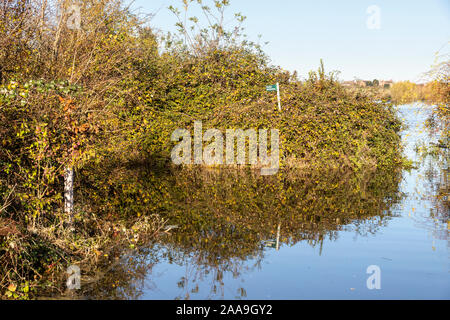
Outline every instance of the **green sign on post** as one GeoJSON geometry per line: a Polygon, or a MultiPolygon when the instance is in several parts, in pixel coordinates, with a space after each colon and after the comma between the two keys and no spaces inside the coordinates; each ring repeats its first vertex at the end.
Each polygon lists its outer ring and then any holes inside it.
{"type": "Polygon", "coordinates": [[[279,111],[281,111],[281,107],[280,92],[280,87],[278,82],[277,84],[273,85],[266,86],[266,91],[275,91],[277,92],[278,106],[279,111]]]}

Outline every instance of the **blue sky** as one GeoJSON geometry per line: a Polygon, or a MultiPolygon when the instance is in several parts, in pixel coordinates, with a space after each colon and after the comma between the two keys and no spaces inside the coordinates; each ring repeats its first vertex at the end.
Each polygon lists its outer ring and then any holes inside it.
{"type": "MultiPolygon", "coordinates": [[[[247,34],[251,40],[257,41],[258,35],[262,34],[262,42],[269,42],[263,49],[272,58],[272,63],[290,71],[298,70],[300,76],[306,76],[309,70],[316,69],[322,57],[327,70],[337,70],[341,72],[340,79],[347,80],[358,78],[370,80],[375,79],[384,79],[420,81],[423,73],[430,69],[435,60],[435,53],[442,48],[442,52],[450,52],[450,1],[446,0],[392,0],[388,1],[344,0],[340,1],[322,0],[231,0],[231,5],[227,12],[230,21],[237,11],[248,17],[244,25],[247,34]],[[369,29],[366,23],[369,17],[366,8],[375,4],[380,10],[380,29],[369,29]]],[[[170,4],[180,6],[181,0],[136,0],[133,5],[142,12],[156,14],[151,22],[152,26],[162,31],[173,31],[176,18],[167,8],[170,4]]]]}

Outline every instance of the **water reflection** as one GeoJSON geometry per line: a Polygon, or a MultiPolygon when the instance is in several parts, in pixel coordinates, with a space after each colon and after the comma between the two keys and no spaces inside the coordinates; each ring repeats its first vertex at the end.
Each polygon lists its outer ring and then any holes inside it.
{"type": "MultiPolygon", "coordinates": [[[[332,241],[338,239],[340,230],[353,231],[360,235],[374,234],[393,216],[389,209],[402,198],[398,190],[402,172],[328,172],[302,173],[295,171],[282,171],[277,176],[265,177],[251,171],[186,169],[155,174],[154,168],[122,169],[121,174],[108,174],[120,188],[105,197],[99,197],[99,206],[114,205],[116,210],[131,214],[128,200],[133,198],[133,207],[136,212],[146,211],[150,207],[156,208],[169,220],[169,224],[178,227],[160,235],[158,242],[122,259],[108,276],[84,293],[88,297],[123,298],[139,298],[143,291],[158,290],[158,283],[153,279],[152,267],[163,261],[169,264],[177,264],[186,268],[185,274],[176,282],[181,293],[175,298],[187,299],[196,294],[207,283],[210,288],[207,297],[212,298],[224,297],[224,276],[239,279],[242,275],[260,269],[267,250],[275,250],[304,241],[310,246],[322,248],[325,239],[332,241]]],[[[232,298],[246,298],[246,289],[240,286],[238,295],[232,298]]]]}
{"type": "Polygon", "coordinates": [[[417,202],[419,210],[413,206],[408,216],[415,221],[416,225],[429,231],[432,235],[433,239],[448,241],[448,231],[450,228],[449,175],[449,149],[442,147],[436,147],[440,138],[440,132],[427,128],[426,123],[432,114],[430,106],[422,104],[414,104],[400,107],[400,111],[404,116],[409,126],[409,131],[403,135],[407,137],[407,146],[406,150],[409,158],[414,159],[418,168],[410,176],[416,178],[412,184],[412,180],[402,188],[409,191],[409,199],[414,200],[421,200],[417,202]],[[420,206],[424,209],[420,211],[420,206]]]}

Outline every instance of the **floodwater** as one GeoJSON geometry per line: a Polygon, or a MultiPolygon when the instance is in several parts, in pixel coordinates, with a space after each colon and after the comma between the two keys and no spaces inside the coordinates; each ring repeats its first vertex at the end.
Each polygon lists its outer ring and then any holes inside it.
{"type": "Polygon", "coordinates": [[[414,170],[345,177],[340,175],[314,174],[298,177],[282,173],[271,178],[237,174],[205,173],[161,184],[168,192],[159,202],[166,207],[169,223],[178,227],[161,234],[155,242],[121,258],[120,262],[101,281],[84,289],[84,296],[89,298],[128,299],[450,299],[449,261],[448,156],[421,158],[416,149],[422,142],[428,144],[436,140],[423,126],[431,109],[423,105],[407,105],[397,108],[408,127],[402,134],[406,155],[416,163],[414,170]]]}

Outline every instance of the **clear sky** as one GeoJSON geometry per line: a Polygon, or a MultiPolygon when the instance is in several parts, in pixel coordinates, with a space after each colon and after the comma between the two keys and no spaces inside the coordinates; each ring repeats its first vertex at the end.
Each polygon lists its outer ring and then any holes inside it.
{"type": "MultiPolygon", "coordinates": [[[[422,74],[429,70],[435,59],[436,52],[442,48],[441,52],[450,52],[450,0],[340,0],[231,0],[231,5],[227,12],[230,21],[236,12],[240,12],[248,18],[244,24],[247,34],[251,40],[257,41],[258,35],[262,35],[262,42],[269,42],[263,49],[272,58],[272,63],[290,71],[298,70],[300,77],[306,76],[309,70],[317,68],[322,57],[327,70],[339,70],[341,80],[351,80],[358,78],[367,80],[384,79],[420,81],[422,74]],[[379,30],[367,27],[367,21],[377,23],[373,12],[367,14],[367,9],[374,4],[380,9],[379,30]]],[[[133,5],[142,12],[156,14],[150,23],[153,27],[163,31],[173,31],[176,18],[167,8],[171,4],[181,8],[181,0],[136,0],[133,5]]],[[[195,16],[202,17],[193,12],[195,16]]]]}

